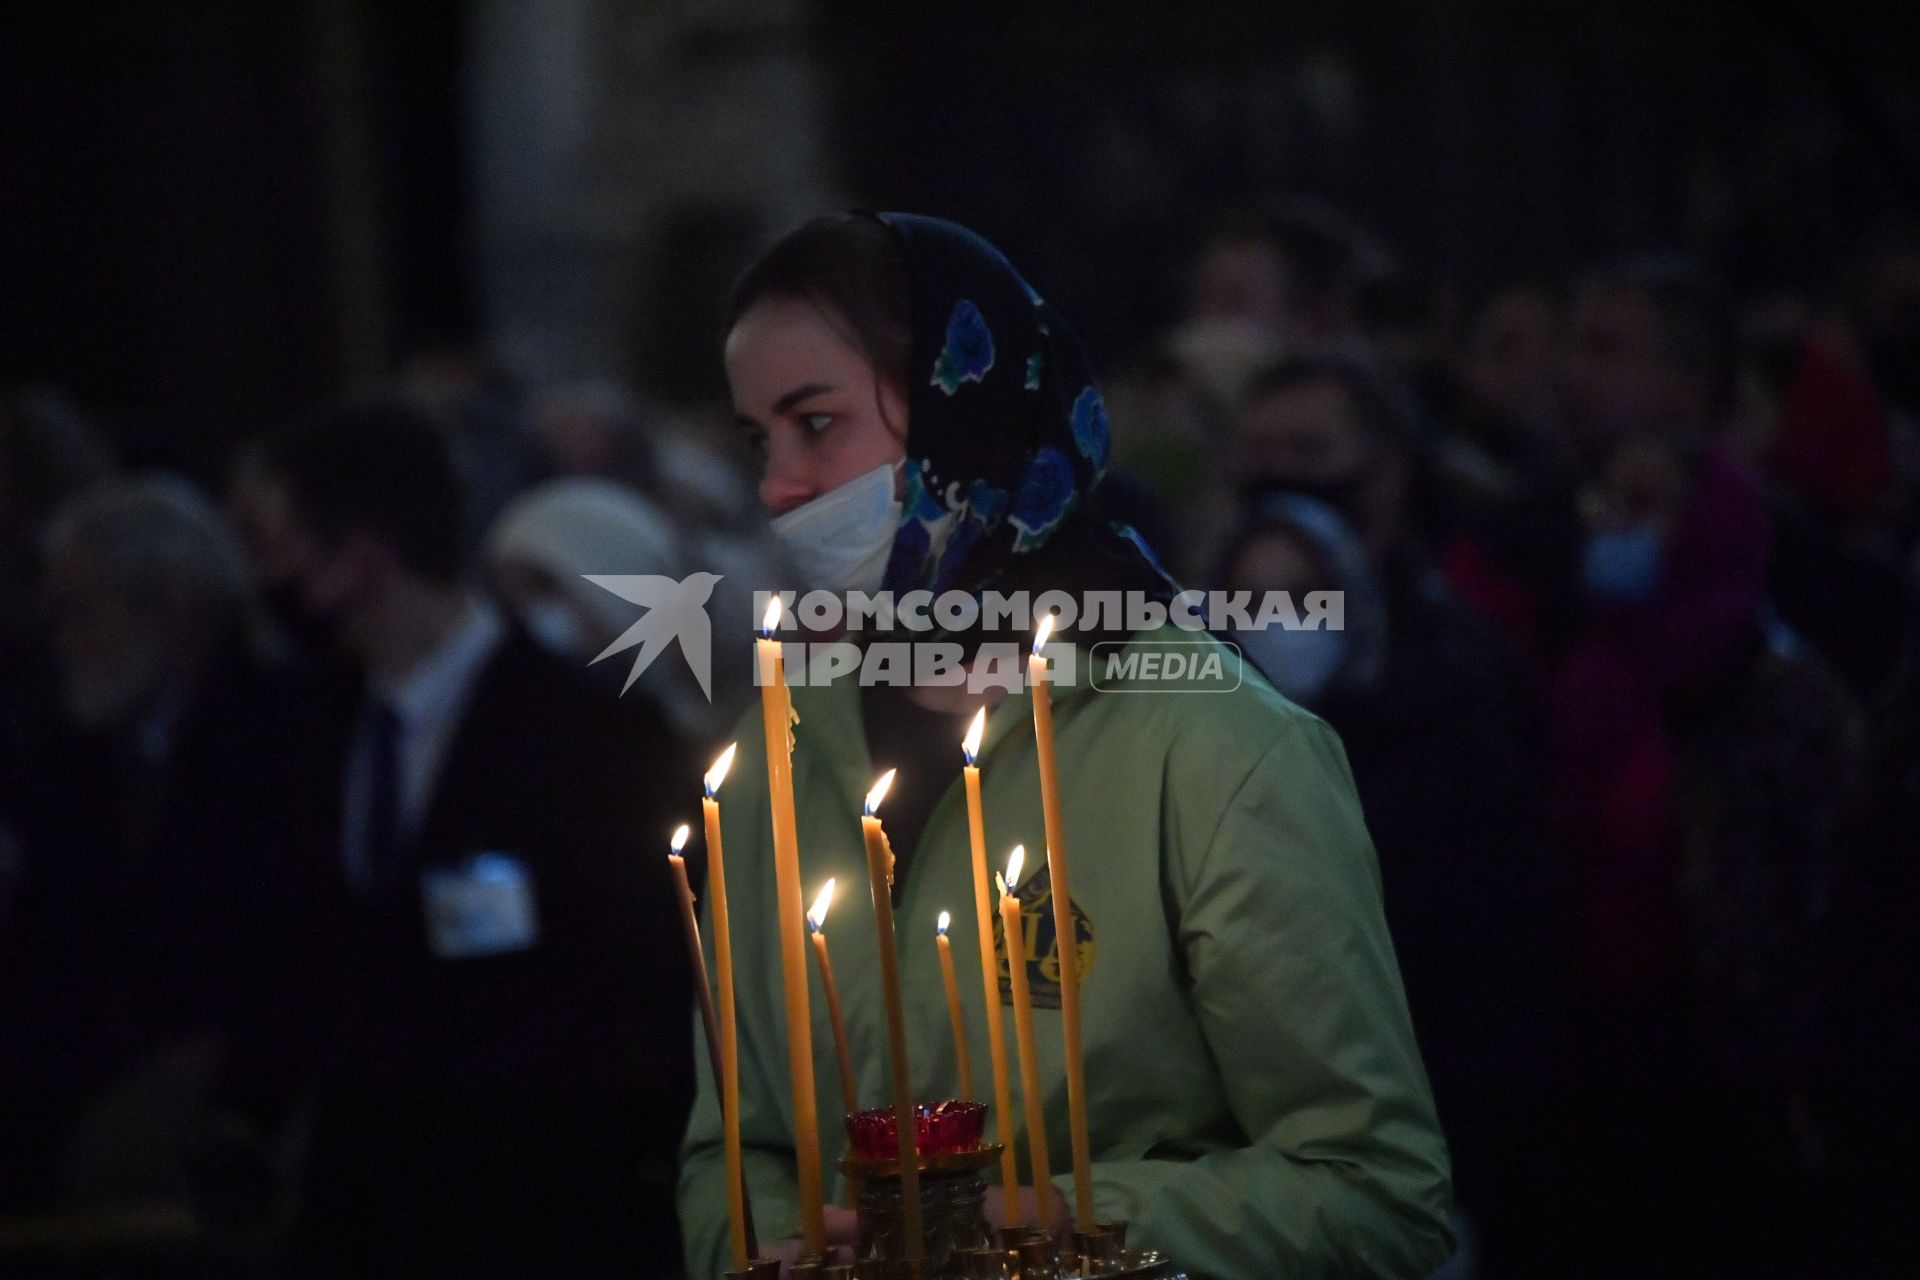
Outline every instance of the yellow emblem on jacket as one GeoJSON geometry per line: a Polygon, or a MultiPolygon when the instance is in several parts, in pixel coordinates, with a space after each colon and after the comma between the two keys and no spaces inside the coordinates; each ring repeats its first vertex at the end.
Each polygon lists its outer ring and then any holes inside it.
{"type": "MultiPolygon", "coordinates": [[[[1060,965],[1049,870],[1044,864],[1020,885],[1014,895],[1020,906],[1029,982],[1034,1008],[1060,1008],[1060,965]]],[[[1071,904],[1076,936],[1078,969],[1083,984],[1094,963],[1096,954],[1095,934],[1089,917],[1077,900],[1071,904]]],[[[992,921],[999,987],[1004,1005],[1011,1007],[1012,991],[1002,916],[995,911],[992,921]]]]}

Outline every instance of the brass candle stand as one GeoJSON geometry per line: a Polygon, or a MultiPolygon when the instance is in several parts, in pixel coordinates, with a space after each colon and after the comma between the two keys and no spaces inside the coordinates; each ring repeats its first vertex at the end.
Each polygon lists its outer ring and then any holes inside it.
{"type": "MultiPolygon", "coordinates": [[[[1106,1222],[1063,1239],[1050,1230],[1020,1229],[993,1231],[985,1216],[986,1172],[1001,1160],[1003,1146],[981,1141],[985,1107],[970,1101],[950,1100],[916,1107],[920,1239],[911,1239],[892,1108],[879,1108],[846,1116],[851,1148],[838,1165],[858,1191],[859,1234],[852,1264],[834,1264],[820,1257],[804,1258],[790,1269],[793,1280],[1126,1280],[1134,1277],[1158,1280],[1187,1280],[1169,1258],[1155,1251],[1128,1247],[1126,1223],[1106,1222]]],[[[741,1271],[727,1271],[725,1280],[778,1280],[779,1262],[762,1260],[741,1271]]]]}
{"type": "MultiPolygon", "coordinates": [[[[985,1172],[999,1161],[1002,1146],[990,1143],[969,1151],[922,1156],[918,1162],[925,1234],[923,1261],[907,1261],[899,1161],[843,1156],[841,1172],[860,1181],[860,1234],[856,1260],[849,1273],[854,1280],[1141,1280],[1185,1280],[1185,1275],[1165,1255],[1149,1250],[1127,1248],[1125,1223],[1101,1223],[1092,1233],[1074,1233],[1065,1246],[1051,1233],[1019,1229],[994,1232],[984,1216],[985,1172]]],[[[830,1267],[815,1275],[842,1274],[830,1267]]]]}

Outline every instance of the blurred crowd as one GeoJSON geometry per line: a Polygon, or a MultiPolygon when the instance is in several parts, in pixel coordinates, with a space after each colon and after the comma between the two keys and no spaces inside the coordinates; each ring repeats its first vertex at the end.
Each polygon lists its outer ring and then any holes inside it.
{"type": "MultiPolygon", "coordinates": [[[[1288,200],[1193,229],[1189,290],[1147,349],[1104,354],[1117,455],[1105,498],[1191,587],[1344,591],[1344,629],[1228,634],[1283,692],[1328,720],[1344,742],[1381,863],[1388,918],[1453,1159],[1466,1275],[1768,1273],[1880,1264],[1913,1247],[1889,1229],[1914,1201],[1916,1049],[1910,935],[1920,782],[1920,238],[1875,240],[1819,295],[1724,279],[1679,253],[1624,255],[1467,297],[1419,282],[1367,232],[1322,203],[1288,200]]],[[[29,1255],[57,1275],[128,1254],[256,1274],[334,1275],[377,1240],[399,1274],[671,1274],[678,1262],[670,1188],[691,1085],[690,986],[667,878],[665,835],[693,809],[697,776],[749,697],[744,646],[716,645],[711,698],[671,655],[631,680],[622,636],[643,610],[587,575],[715,573],[714,634],[747,636],[752,590],[791,585],[721,407],[676,417],[616,382],[529,386],[473,350],[419,354],[380,389],[256,431],[212,485],[154,466],[66,395],[28,387],[0,409],[0,927],[0,1268],[29,1255]]]]}

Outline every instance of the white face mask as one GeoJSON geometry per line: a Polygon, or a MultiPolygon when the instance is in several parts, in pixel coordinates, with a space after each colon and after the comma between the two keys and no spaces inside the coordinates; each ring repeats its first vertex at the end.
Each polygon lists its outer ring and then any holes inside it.
{"type": "Polygon", "coordinates": [[[895,463],[886,463],[770,521],[772,532],[793,561],[809,588],[837,591],[877,591],[883,580],[894,538],[903,514],[903,505],[895,493],[895,463]]]}
{"type": "Polygon", "coordinates": [[[1248,662],[1258,668],[1282,695],[1303,706],[1313,707],[1345,664],[1348,651],[1347,633],[1326,628],[1293,630],[1274,625],[1260,630],[1236,631],[1229,637],[1240,645],[1248,662]]]}

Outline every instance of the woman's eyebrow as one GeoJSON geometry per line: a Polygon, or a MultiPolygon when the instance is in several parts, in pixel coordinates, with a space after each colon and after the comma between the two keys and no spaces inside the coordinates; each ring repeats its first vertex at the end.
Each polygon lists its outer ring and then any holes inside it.
{"type": "Polygon", "coordinates": [[[816,383],[802,386],[786,392],[773,403],[772,411],[776,416],[788,412],[801,402],[814,396],[838,390],[834,385],[816,383]]]}

